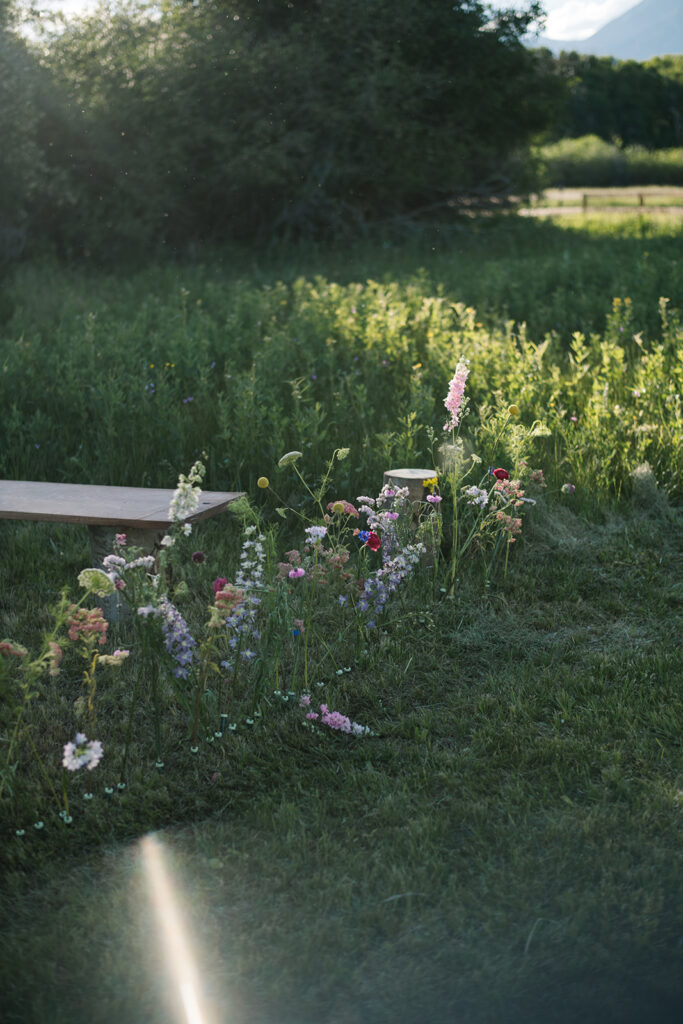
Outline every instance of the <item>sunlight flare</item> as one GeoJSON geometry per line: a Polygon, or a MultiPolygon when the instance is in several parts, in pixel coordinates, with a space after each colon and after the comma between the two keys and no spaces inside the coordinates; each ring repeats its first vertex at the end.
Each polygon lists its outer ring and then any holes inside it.
{"type": "Polygon", "coordinates": [[[141,841],[144,867],[154,908],[158,919],[159,930],[164,946],[164,954],[169,973],[177,985],[184,1014],[181,1024],[210,1024],[200,1005],[198,975],[191,951],[187,931],[182,922],[177,900],[164,859],[161,844],[154,836],[145,836],[141,841]]]}

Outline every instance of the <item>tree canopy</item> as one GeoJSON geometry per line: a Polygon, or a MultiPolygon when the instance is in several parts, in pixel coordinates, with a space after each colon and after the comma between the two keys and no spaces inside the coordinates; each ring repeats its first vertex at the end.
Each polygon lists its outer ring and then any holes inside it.
{"type": "Polygon", "coordinates": [[[576,137],[592,134],[621,145],[638,145],[653,149],[680,146],[683,142],[683,57],[657,58],[641,63],[563,51],[558,58],[552,58],[555,69],[564,86],[564,98],[558,108],[557,115],[550,132],[551,138],[576,137]]]}
{"type": "Polygon", "coordinates": [[[525,146],[547,124],[558,81],[520,40],[541,9],[533,2],[525,12],[492,12],[478,0],[163,0],[157,3],[110,3],[28,48],[10,36],[29,61],[26,108],[9,105],[5,115],[23,124],[25,156],[17,162],[14,178],[30,163],[43,186],[9,200],[38,229],[48,232],[65,247],[114,248],[132,243],[180,245],[199,240],[269,237],[273,232],[324,235],[357,230],[376,220],[409,214],[472,192],[487,193],[521,186],[525,146]]]}

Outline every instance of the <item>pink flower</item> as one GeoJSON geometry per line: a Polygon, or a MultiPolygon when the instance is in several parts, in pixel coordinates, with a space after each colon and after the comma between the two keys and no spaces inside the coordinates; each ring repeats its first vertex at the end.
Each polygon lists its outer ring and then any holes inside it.
{"type": "Polygon", "coordinates": [[[430,494],[426,496],[426,501],[434,505],[438,504],[442,501],[442,497],[440,495],[430,494]]]}
{"type": "Polygon", "coordinates": [[[68,617],[67,621],[69,638],[73,641],[82,640],[87,643],[91,637],[97,637],[97,641],[102,647],[106,642],[108,623],[104,618],[101,608],[88,609],[80,608],[72,604],[67,609],[68,617]]]}
{"type": "Polygon", "coordinates": [[[0,653],[6,656],[9,655],[17,657],[22,657],[28,655],[28,650],[20,644],[8,639],[0,642],[0,653]]]}
{"type": "Polygon", "coordinates": [[[303,577],[306,573],[304,568],[300,567],[299,568],[291,569],[288,574],[289,578],[294,579],[303,577]]]}
{"type": "Polygon", "coordinates": [[[213,591],[215,596],[218,592],[218,591],[223,589],[223,588],[228,582],[226,578],[220,577],[213,580],[213,591]]]}
{"type": "Polygon", "coordinates": [[[451,416],[444,426],[444,430],[454,430],[459,424],[459,414],[463,398],[467,378],[469,374],[468,361],[463,359],[457,363],[455,374],[449,384],[449,392],[443,404],[451,416]]]}
{"type": "Polygon", "coordinates": [[[217,609],[223,613],[231,614],[236,605],[240,604],[244,599],[244,594],[242,590],[230,584],[226,583],[223,587],[215,592],[214,602],[217,609]]]}
{"type": "Polygon", "coordinates": [[[308,720],[314,720],[318,719],[319,715],[315,712],[309,712],[305,715],[308,720]]]}
{"type": "Polygon", "coordinates": [[[126,546],[127,538],[125,533],[117,533],[115,536],[115,540],[116,546],[121,547],[126,546]]]}
{"type": "Polygon", "coordinates": [[[356,508],[351,503],[344,499],[338,499],[327,504],[327,510],[337,513],[341,513],[358,518],[359,514],[356,508]]]}
{"type": "Polygon", "coordinates": [[[306,694],[301,696],[299,704],[300,707],[309,707],[311,702],[310,696],[306,694]]]}

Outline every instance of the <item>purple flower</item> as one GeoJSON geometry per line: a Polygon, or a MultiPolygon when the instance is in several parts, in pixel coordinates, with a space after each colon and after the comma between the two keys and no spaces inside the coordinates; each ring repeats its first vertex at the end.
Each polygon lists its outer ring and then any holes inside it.
{"type": "Polygon", "coordinates": [[[199,550],[193,553],[191,557],[193,562],[197,564],[200,564],[204,562],[206,557],[203,551],[199,550]]]}
{"type": "Polygon", "coordinates": [[[164,635],[166,649],[176,660],[177,666],[174,670],[174,675],[178,678],[187,679],[193,659],[196,642],[190,633],[187,624],[173,604],[164,597],[161,602],[158,610],[162,617],[162,631],[164,635]]]}

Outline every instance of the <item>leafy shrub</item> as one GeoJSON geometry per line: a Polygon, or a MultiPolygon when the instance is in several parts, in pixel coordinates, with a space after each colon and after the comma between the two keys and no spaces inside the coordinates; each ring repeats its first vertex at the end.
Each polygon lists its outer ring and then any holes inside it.
{"type": "Polygon", "coordinates": [[[537,152],[543,166],[546,185],[556,187],[599,187],[660,184],[665,185],[683,185],[683,149],[648,150],[639,146],[621,148],[594,135],[589,135],[578,138],[565,139],[543,146],[537,152]]]}

